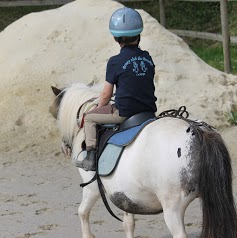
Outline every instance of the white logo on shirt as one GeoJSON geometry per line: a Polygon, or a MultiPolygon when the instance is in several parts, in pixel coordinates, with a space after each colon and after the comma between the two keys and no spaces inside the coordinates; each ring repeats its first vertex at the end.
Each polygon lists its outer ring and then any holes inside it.
{"type": "Polygon", "coordinates": [[[132,68],[133,72],[137,75],[135,76],[145,76],[147,71],[148,71],[148,68],[146,66],[145,62],[146,62],[152,66],[153,66],[153,65],[152,61],[151,61],[144,57],[139,57],[141,56],[137,57],[136,56],[134,57],[133,57],[127,61],[126,62],[123,66],[122,68],[125,69],[127,69],[128,65],[133,64],[133,70],[132,68]]]}

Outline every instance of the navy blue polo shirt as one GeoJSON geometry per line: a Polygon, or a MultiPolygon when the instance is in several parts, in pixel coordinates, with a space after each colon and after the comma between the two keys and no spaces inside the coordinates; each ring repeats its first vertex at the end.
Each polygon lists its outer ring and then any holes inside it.
{"type": "Polygon", "coordinates": [[[119,111],[119,115],[125,117],[129,117],[135,114],[140,112],[147,111],[156,112],[157,108],[155,103],[157,99],[154,94],[155,89],[154,82],[155,66],[151,57],[147,51],[144,51],[139,48],[138,45],[127,45],[121,48],[120,54],[117,55],[110,58],[107,64],[106,75],[106,81],[112,84],[116,85],[115,104],[119,111]]]}

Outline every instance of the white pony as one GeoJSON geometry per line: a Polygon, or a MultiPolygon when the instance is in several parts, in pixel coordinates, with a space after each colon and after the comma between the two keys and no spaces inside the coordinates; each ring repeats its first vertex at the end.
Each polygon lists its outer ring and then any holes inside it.
{"type": "MultiPolygon", "coordinates": [[[[204,123],[199,124],[188,120],[170,117],[163,117],[149,124],[142,130],[137,139],[125,148],[116,169],[111,175],[101,178],[104,188],[111,201],[119,208],[124,210],[123,225],[127,238],[134,238],[134,214],[157,214],[163,212],[165,221],[169,230],[174,238],[187,238],[184,223],[184,214],[187,207],[197,196],[202,200],[203,220],[201,238],[237,238],[237,218],[235,205],[232,193],[232,172],[229,154],[219,133],[211,127],[204,123]]],[[[82,145],[85,138],[84,130],[78,127],[77,114],[80,107],[79,120],[80,122],[83,112],[94,105],[88,100],[99,95],[96,90],[81,84],[76,84],[66,88],[62,91],[55,88],[53,90],[57,96],[51,110],[58,119],[58,124],[64,141],[72,150],[71,159],[82,159],[82,145]]],[[[91,232],[89,222],[89,215],[91,209],[100,196],[97,182],[93,182],[83,188],[83,198],[78,210],[81,224],[83,238],[93,238],[94,236],[91,232]]],[[[83,181],[87,182],[94,176],[95,172],[89,172],[79,169],[83,181]]]]}

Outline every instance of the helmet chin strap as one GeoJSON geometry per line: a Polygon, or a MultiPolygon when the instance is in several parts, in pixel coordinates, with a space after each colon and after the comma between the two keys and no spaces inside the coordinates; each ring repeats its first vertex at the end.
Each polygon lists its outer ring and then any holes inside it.
{"type": "Polygon", "coordinates": [[[137,42],[137,45],[139,45],[141,37],[140,38],[140,34],[139,34],[137,42]]]}
{"type": "Polygon", "coordinates": [[[122,41],[122,37],[117,37],[116,40],[120,45],[122,44],[121,41],[122,41]]]}

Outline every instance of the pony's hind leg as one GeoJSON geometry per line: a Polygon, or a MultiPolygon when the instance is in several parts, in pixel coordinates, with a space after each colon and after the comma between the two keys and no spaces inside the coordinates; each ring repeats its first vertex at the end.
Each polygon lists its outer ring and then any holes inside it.
{"type": "Polygon", "coordinates": [[[184,221],[184,214],[187,207],[190,202],[191,202],[189,198],[185,198],[181,195],[182,196],[178,196],[168,199],[166,199],[164,203],[162,205],[164,214],[164,218],[167,226],[173,237],[174,238],[188,238],[187,234],[185,230],[184,221]]]}
{"type": "Polygon", "coordinates": [[[187,236],[184,225],[184,216],[183,211],[180,211],[180,209],[168,208],[167,207],[164,211],[164,218],[167,226],[171,233],[173,237],[174,238],[187,238],[187,236]]]}
{"type": "Polygon", "coordinates": [[[83,188],[83,194],[82,201],[79,207],[78,212],[79,217],[81,222],[82,234],[82,238],[94,238],[94,235],[91,233],[89,221],[89,217],[91,209],[100,196],[98,188],[97,188],[93,186],[95,184],[91,184],[83,188]]]}
{"type": "Polygon", "coordinates": [[[134,214],[124,212],[123,222],[123,226],[126,236],[126,238],[134,238],[134,229],[135,227],[134,214]]]}

